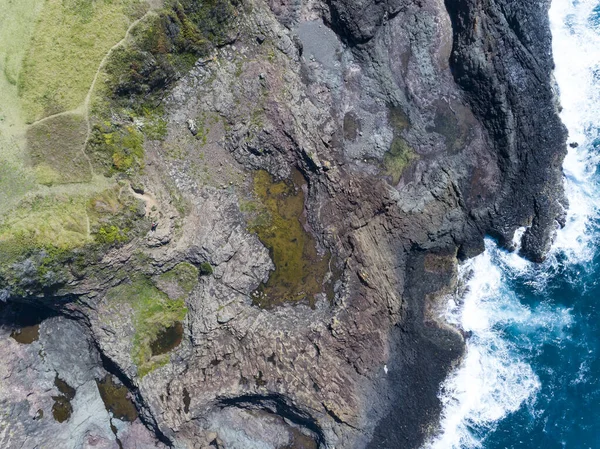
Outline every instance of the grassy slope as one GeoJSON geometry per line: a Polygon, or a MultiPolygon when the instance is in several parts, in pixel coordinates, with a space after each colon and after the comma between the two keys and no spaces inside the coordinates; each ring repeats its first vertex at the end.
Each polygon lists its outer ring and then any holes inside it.
{"type": "Polygon", "coordinates": [[[35,169],[38,182],[46,185],[85,182],[89,182],[92,175],[89,162],[88,162],[82,149],[85,143],[87,135],[87,123],[83,116],[76,114],[64,114],[52,117],[29,127],[26,134],[29,153],[29,161],[35,169]]]}
{"type": "Polygon", "coordinates": [[[31,122],[50,115],[80,107],[84,101],[100,63],[111,47],[122,39],[131,21],[142,9],[134,8],[136,4],[145,4],[137,0],[48,0],[41,14],[32,42],[24,61],[22,78],[18,81],[27,121],[31,122]]]}
{"type": "Polygon", "coordinates": [[[14,206],[23,195],[35,187],[33,172],[25,168],[23,164],[24,132],[24,121],[22,117],[21,105],[18,96],[17,83],[23,58],[34,31],[36,20],[44,4],[44,0],[0,0],[0,64],[0,214],[14,206]]]}
{"type": "Polygon", "coordinates": [[[35,237],[26,242],[42,246],[75,247],[90,241],[85,206],[88,200],[109,187],[107,180],[93,174],[82,150],[87,129],[84,118],[85,108],[84,101],[101,61],[112,46],[124,37],[129,23],[146,9],[145,0],[0,0],[0,7],[3,12],[0,16],[0,244],[0,250],[9,242],[18,243],[26,235],[35,237]],[[40,117],[49,111],[46,93],[53,91],[60,100],[61,108],[74,109],[80,113],[62,115],[28,127],[25,121],[40,117]],[[79,182],[73,186],[59,184],[79,182]]]}

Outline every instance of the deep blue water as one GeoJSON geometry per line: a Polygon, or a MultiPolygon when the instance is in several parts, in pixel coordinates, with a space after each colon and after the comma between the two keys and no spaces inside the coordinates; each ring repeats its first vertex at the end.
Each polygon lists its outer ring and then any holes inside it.
{"type": "Polygon", "coordinates": [[[529,285],[529,276],[517,276],[509,281],[507,287],[514,291],[522,304],[531,310],[543,309],[568,311],[570,319],[562,322],[559,330],[551,325],[531,328],[527,326],[505,325],[501,330],[505,338],[513,344],[514,352],[530,365],[539,380],[539,390],[515,412],[498,422],[496,430],[484,429],[480,434],[485,437],[483,447],[490,449],[513,448],[600,448],[600,278],[600,258],[596,257],[584,266],[566,263],[563,269],[552,275],[543,289],[539,290],[529,285]]]}
{"type": "Polygon", "coordinates": [[[440,396],[445,405],[441,432],[427,447],[438,449],[518,449],[600,448],[600,173],[600,0],[553,0],[550,16],[552,26],[555,75],[563,108],[561,116],[569,131],[569,141],[578,143],[579,147],[570,150],[564,164],[565,189],[570,202],[567,226],[558,232],[553,250],[545,263],[536,265],[499,249],[493,241],[486,241],[486,252],[459,268],[467,288],[466,293],[448,299],[447,320],[472,333],[463,362],[443,386],[440,396]]]}

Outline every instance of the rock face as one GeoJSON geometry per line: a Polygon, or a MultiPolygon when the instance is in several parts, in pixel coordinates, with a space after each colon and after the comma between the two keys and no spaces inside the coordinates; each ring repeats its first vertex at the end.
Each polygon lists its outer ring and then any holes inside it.
{"type": "MultiPolygon", "coordinates": [[[[146,142],[146,168],[141,180],[161,218],[146,237],[114,248],[93,262],[94,276],[72,278],[45,296],[42,289],[27,296],[28,303],[51,305],[61,316],[42,321],[39,340],[26,347],[9,338],[10,319],[6,318],[0,346],[5,363],[0,402],[5,410],[1,447],[34,447],[38,444],[68,447],[285,448],[418,448],[435,427],[440,411],[437,388],[464,351],[462,334],[440,322],[435,311],[439,298],[453,291],[458,260],[481,253],[486,233],[510,247],[515,229],[526,225],[522,251],[533,260],[542,259],[563,216],[561,168],[566,138],[552,89],[548,2],[520,1],[431,0],[264,2],[256,0],[241,5],[237,39],[216,49],[213,57],[200,61],[174,85],[164,100],[166,139],[146,142]],[[261,217],[252,177],[253,170],[266,170],[278,180],[291,178],[292,169],[300,169],[306,200],[300,221],[316,242],[318,254],[331,256],[327,275],[332,291],[316,295],[311,308],[307,301],[264,309],[256,306],[252,295],[276,267],[273,256],[253,231],[253,220],[261,217]],[[141,418],[131,423],[118,422],[103,405],[95,383],[109,371],[129,389],[141,418]],[[71,416],[61,424],[50,419],[55,376],[75,389],[71,416]],[[179,322],[179,311],[184,311],[182,340],[166,355],[153,352],[158,325],[179,322]],[[190,282],[173,271],[183,261],[198,268],[190,282]]],[[[4,291],[10,303],[24,300],[4,291]]]]}
{"type": "Polygon", "coordinates": [[[2,408],[0,443],[7,448],[65,447],[118,449],[123,441],[133,440],[138,441],[139,447],[160,449],[166,447],[138,421],[128,422],[119,420],[108,411],[97,387],[97,381],[108,374],[101,366],[100,357],[85,328],[72,320],[61,317],[53,317],[45,320],[40,324],[25,327],[26,331],[35,328],[35,338],[26,343],[10,337],[10,329],[7,322],[14,323],[22,319],[13,315],[31,315],[32,309],[17,310],[5,308],[1,311],[0,324],[0,350],[3,356],[0,390],[0,403],[2,408]]]}
{"type": "Polygon", "coordinates": [[[497,236],[502,244],[509,245],[516,226],[523,225],[523,217],[527,217],[528,228],[523,239],[523,253],[534,261],[541,261],[551,245],[556,227],[564,224],[566,200],[563,195],[560,168],[566,152],[566,131],[558,116],[552,74],[551,37],[548,25],[547,12],[550,2],[491,2],[484,4],[466,1],[447,2],[454,29],[454,43],[451,61],[456,81],[464,91],[475,113],[486,128],[496,150],[498,166],[505,181],[500,196],[494,207],[495,212],[489,221],[490,232],[497,236]]]}

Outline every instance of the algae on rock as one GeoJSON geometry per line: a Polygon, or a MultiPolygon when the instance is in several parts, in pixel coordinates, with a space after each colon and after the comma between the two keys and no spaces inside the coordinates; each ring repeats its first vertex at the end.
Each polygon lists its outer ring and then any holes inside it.
{"type": "Polygon", "coordinates": [[[315,295],[324,291],[324,280],[328,271],[329,257],[318,254],[315,239],[303,228],[304,194],[301,185],[304,181],[302,176],[298,171],[294,172],[294,182],[288,181],[275,182],[266,171],[258,171],[254,178],[254,193],[258,200],[258,204],[249,209],[257,212],[258,219],[251,220],[249,227],[270,251],[275,267],[267,282],[261,285],[253,295],[254,302],[262,307],[270,307],[287,302],[295,302],[306,300],[313,306],[315,299],[315,295]]]}
{"type": "Polygon", "coordinates": [[[133,339],[132,358],[138,369],[138,376],[143,377],[155,369],[168,363],[170,357],[168,352],[157,354],[152,349],[165,331],[172,327],[177,327],[182,334],[183,329],[179,327],[188,312],[183,299],[171,300],[166,294],[159,290],[147,279],[138,279],[129,284],[123,284],[113,288],[107,292],[107,301],[112,302],[129,304],[133,311],[133,322],[135,329],[133,339]]]}

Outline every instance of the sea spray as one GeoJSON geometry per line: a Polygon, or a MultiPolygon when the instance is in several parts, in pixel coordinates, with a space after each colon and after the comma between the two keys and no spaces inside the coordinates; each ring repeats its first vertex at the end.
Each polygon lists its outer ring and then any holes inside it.
{"type": "Polygon", "coordinates": [[[571,263],[589,262],[594,254],[594,248],[590,243],[595,233],[590,231],[591,219],[597,216],[600,196],[596,174],[600,156],[597,150],[598,128],[600,113],[600,30],[594,22],[593,18],[600,5],[599,0],[582,0],[575,2],[568,0],[553,0],[549,15],[553,39],[553,53],[556,67],[554,73],[558,85],[561,108],[560,117],[568,129],[570,145],[563,166],[565,177],[565,192],[569,201],[569,207],[566,226],[558,235],[550,259],[555,260],[557,256],[563,255],[571,263]]]}
{"type": "Polygon", "coordinates": [[[441,398],[444,409],[440,434],[427,446],[432,449],[473,448],[482,447],[482,441],[486,433],[493,429],[496,422],[520,407],[523,402],[532,398],[539,387],[539,381],[528,364],[521,360],[511,344],[503,338],[502,328],[516,315],[529,312],[519,302],[513,293],[504,289],[506,284],[502,270],[492,261],[493,242],[487,241],[486,252],[461,266],[459,275],[466,284],[465,294],[450,299],[445,317],[447,321],[462,329],[469,335],[468,350],[460,366],[442,385],[441,398]]]}
{"type": "MultiPolygon", "coordinates": [[[[449,298],[445,319],[470,335],[464,360],[441,387],[440,398],[444,407],[439,432],[425,446],[431,449],[522,447],[577,447],[600,447],[600,433],[594,425],[578,428],[585,422],[596,422],[590,413],[579,416],[571,411],[578,422],[570,422],[566,413],[573,408],[571,395],[564,393],[565,383],[579,392],[585,384],[597,398],[594,369],[596,341],[584,332],[594,331],[593,304],[583,313],[563,303],[575,303],[590,299],[578,299],[574,291],[584,295],[595,286],[593,269],[597,271],[598,211],[600,204],[597,169],[600,158],[600,0],[554,0],[550,11],[556,79],[562,108],[561,117],[568,129],[570,146],[564,163],[565,189],[569,205],[565,227],[557,231],[557,237],[546,261],[538,265],[521,258],[516,251],[512,253],[499,249],[492,240],[486,240],[486,252],[460,267],[460,274],[466,286],[463,293],[449,298]],[[573,339],[578,332],[590,339],[573,339]],[[495,429],[503,425],[503,434],[494,434],[495,429]],[[577,444],[568,446],[566,434],[577,444]],[[585,440],[585,446],[577,446],[585,440]]],[[[524,229],[520,229],[516,237],[516,247],[524,229]]]]}

